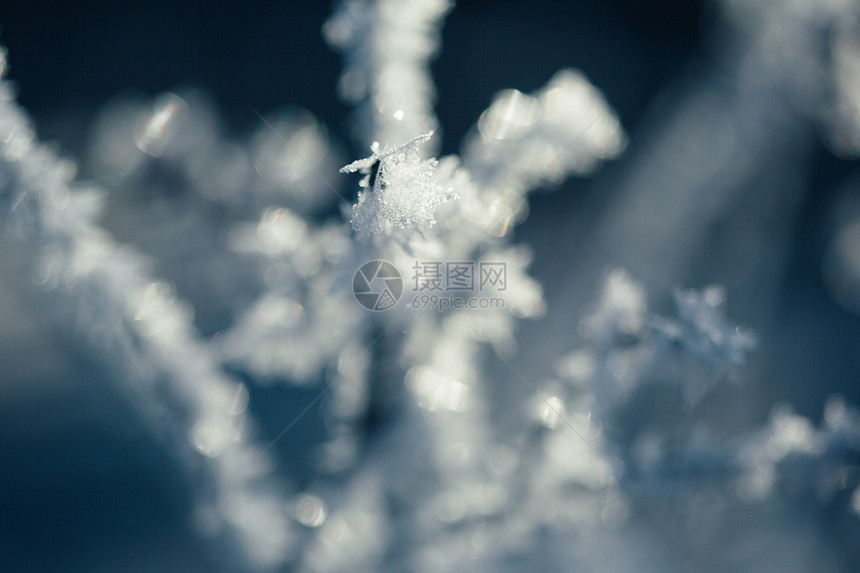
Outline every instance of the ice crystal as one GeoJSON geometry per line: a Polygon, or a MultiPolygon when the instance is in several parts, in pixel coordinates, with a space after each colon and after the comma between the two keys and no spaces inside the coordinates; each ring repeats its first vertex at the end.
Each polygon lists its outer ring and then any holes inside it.
{"type": "Polygon", "coordinates": [[[342,168],[341,172],[348,173],[359,171],[366,175],[360,185],[366,189],[359,193],[357,203],[353,206],[352,225],[355,230],[373,235],[392,235],[399,229],[421,232],[435,225],[435,214],[437,206],[456,197],[455,190],[437,175],[438,161],[434,159],[422,160],[414,146],[429,139],[433,134],[429,132],[381,153],[377,142],[372,147],[373,155],[366,159],[356,161],[342,168]]]}
{"type": "Polygon", "coordinates": [[[735,380],[755,345],[755,338],[742,327],[734,325],[725,318],[723,310],[725,295],[723,288],[711,286],[702,291],[676,289],[674,295],[678,318],[668,318],[649,312],[643,287],[632,280],[625,271],[618,269],[608,274],[600,299],[592,313],[581,322],[580,330],[588,344],[588,349],[579,350],[562,361],[560,366],[566,377],[580,384],[590,381],[598,401],[604,409],[612,409],[625,402],[642,383],[652,381],[680,383],[685,404],[692,406],[699,402],[714,383],[721,380],[735,380]]]}

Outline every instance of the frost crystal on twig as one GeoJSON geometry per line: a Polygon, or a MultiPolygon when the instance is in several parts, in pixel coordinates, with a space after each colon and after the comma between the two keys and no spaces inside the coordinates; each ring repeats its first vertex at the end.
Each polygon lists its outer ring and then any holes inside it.
{"type": "Polygon", "coordinates": [[[366,175],[360,184],[365,190],[359,192],[357,203],[353,206],[352,225],[356,231],[372,234],[391,236],[397,229],[422,232],[435,224],[435,213],[437,206],[456,197],[455,191],[437,176],[438,161],[434,159],[422,160],[415,148],[417,144],[428,141],[434,133],[428,132],[386,151],[381,151],[377,141],[371,147],[373,153],[370,157],[356,161],[342,168],[343,173],[361,172],[366,175]]]}
{"type": "Polygon", "coordinates": [[[725,292],[721,287],[711,286],[700,291],[676,289],[674,295],[678,318],[669,318],[648,312],[644,289],[623,270],[617,269],[608,275],[601,297],[594,311],[582,321],[581,328],[590,350],[576,353],[579,361],[586,359],[589,366],[585,378],[591,380],[597,401],[608,410],[625,402],[639,385],[648,381],[674,382],[680,384],[684,401],[689,406],[696,405],[715,382],[736,379],[755,344],[755,337],[745,329],[730,322],[724,315],[725,292]]]}

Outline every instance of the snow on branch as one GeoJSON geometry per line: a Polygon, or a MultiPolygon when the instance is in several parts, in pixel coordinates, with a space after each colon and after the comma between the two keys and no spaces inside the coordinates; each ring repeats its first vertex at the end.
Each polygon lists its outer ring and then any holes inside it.
{"type": "Polygon", "coordinates": [[[631,279],[623,269],[616,269],[608,275],[599,301],[592,313],[582,321],[580,328],[587,342],[587,349],[578,351],[562,362],[570,378],[590,383],[600,408],[607,412],[623,404],[642,383],[653,381],[679,383],[686,406],[695,406],[715,382],[737,379],[755,345],[755,337],[745,329],[730,322],[724,314],[725,294],[721,287],[711,286],[700,291],[676,289],[674,295],[678,318],[667,318],[649,312],[643,287],[631,279]]]}
{"type": "Polygon", "coordinates": [[[74,164],[58,158],[36,140],[31,123],[16,103],[9,81],[0,81],[0,199],[3,221],[30,273],[44,286],[69,299],[79,308],[79,326],[101,358],[117,371],[124,391],[162,440],[179,457],[193,483],[197,497],[195,519],[202,532],[215,538],[243,568],[264,570],[284,562],[292,549],[291,524],[285,515],[272,460],[253,440],[253,427],[247,414],[248,392],[243,384],[225,374],[191,324],[193,314],[189,306],[178,300],[170,286],[153,278],[146,258],[131,249],[118,244],[95,223],[101,208],[101,192],[74,183],[74,164]]]}
{"type": "Polygon", "coordinates": [[[484,191],[510,188],[519,195],[546,183],[558,183],[570,174],[589,174],[603,160],[617,157],[626,146],[626,137],[617,117],[598,90],[578,71],[564,70],[557,73],[544,88],[530,96],[513,89],[498,93],[489,108],[482,114],[465,147],[464,163],[476,184],[484,191]]]}
{"type": "Polygon", "coordinates": [[[438,129],[434,108],[436,93],[429,71],[429,62],[438,49],[441,21],[454,4],[448,0],[423,0],[411,2],[388,0],[373,2],[366,0],[345,0],[324,27],[324,36],[331,46],[347,54],[344,70],[340,80],[340,93],[351,104],[360,104],[357,126],[360,139],[367,142],[375,141],[394,142],[406,141],[418,134],[438,129]]]}
{"type": "Polygon", "coordinates": [[[422,160],[416,148],[418,144],[430,140],[433,132],[428,132],[382,153],[376,141],[371,147],[373,154],[369,158],[358,160],[340,169],[344,173],[359,171],[366,175],[360,184],[365,189],[359,192],[357,203],[353,206],[352,225],[355,230],[373,235],[390,235],[398,229],[413,231],[426,231],[436,223],[436,206],[456,198],[455,191],[437,178],[438,161],[434,159],[422,160]]]}

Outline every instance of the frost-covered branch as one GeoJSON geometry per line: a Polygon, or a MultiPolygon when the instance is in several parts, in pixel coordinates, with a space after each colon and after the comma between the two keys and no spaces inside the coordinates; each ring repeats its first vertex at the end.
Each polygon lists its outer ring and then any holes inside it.
{"type": "Polygon", "coordinates": [[[393,144],[409,140],[418,134],[439,129],[434,111],[436,92],[429,70],[430,60],[438,50],[441,21],[454,4],[448,0],[422,0],[413,2],[357,0],[345,0],[324,27],[324,36],[331,46],[345,53],[345,68],[340,80],[340,93],[350,104],[359,104],[356,128],[358,137],[367,143],[378,141],[393,144]]]}
{"type": "Polygon", "coordinates": [[[567,176],[589,174],[603,161],[617,157],[626,146],[626,137],[617,117],[598,90],[577,70],[564,70],[557,73],[546,86],[531,96],[512,89],[498,92],[489,108],[483,112],[465,147],[464,163],[476,184],[484,193],[508,190],[521,195],[541,185],[560,182],[567,176]]]}
{"type": "Polygon", "coordinates": [[[244,385],[224,373],[191,324],[193,314],[189,306],[178,300],[169,285],[154,279],[144,256],[118,244],[95,223],[101,209],[101,191],[74,183],[74,166],[37,142],[29,120],[16,104],[11,86],[4,79],[0,84],[0,197],[4,221],[27,273],[78,308],[77,324],[101,359],[114,369],[122,389],[164,442],[175,453],[189,474],[197,499],[194,519],[203,533],[214,538],[243,569],[265,569],[283,562],[292,548],[291,524],[285,515],[279,481],[273,477],[274,461],[253,443],[253,427],[247,415],[248,392],[244,385]]]}

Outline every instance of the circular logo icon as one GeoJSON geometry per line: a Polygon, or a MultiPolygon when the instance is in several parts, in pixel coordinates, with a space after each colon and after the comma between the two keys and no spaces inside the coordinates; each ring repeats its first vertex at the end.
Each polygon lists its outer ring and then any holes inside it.
{"type": "Polygon", "coordinates": [[[391,263],[380,260],[375,260],[366,263],[357,270],[353,279],[353,293],[357,302],[367,309],[375,311],[383,311],[389,309],[397,303],[403,291],[403,281],[399,272],[391,263]]]}

